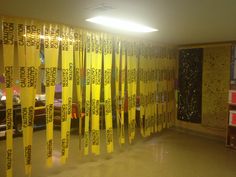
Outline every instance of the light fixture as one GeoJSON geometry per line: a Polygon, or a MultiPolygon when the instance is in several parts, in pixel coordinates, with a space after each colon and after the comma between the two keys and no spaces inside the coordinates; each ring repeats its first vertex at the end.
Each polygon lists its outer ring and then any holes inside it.
{"type": "Polygon", "coordinates": [[[158,29],[156,29],[146,26],[132,22],[115,18],[108,17],[102,16],[98,16],[91,18],[85,20],[87,21],[98,24],[109,27],[117,29],[122,30],[133,32],[139,32],[146,33],[151,32],[158,31],[158,29]]]}

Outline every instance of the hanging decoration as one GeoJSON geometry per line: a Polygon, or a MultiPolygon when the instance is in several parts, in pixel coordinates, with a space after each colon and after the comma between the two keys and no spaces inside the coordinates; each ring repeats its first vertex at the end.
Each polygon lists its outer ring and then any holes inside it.
{"type": "Polygon", "coordinates": [[[91,60],[92,60],[91,65],[91,81],[92,87],[91,92],[92,96],[92,100],[91,105],[92,103],[91,109],[92,107],[91,114],[92,123],[91,130],[91,142],[92,148],[91,150],[93,154],[98,155],[100,154],[100,99],[101,81],[102,57],[101,36],[95,33],[92,37],[91,44],[92,55],[91,60]]]}
{"type": "Polygon", "coordinates": [[[54,108],[54,97],[56,80],[57,70],[58,61],[59,45],[59,41],[58,39],[60,34],[59,29],[57,25],[48,24],[44,24],[44,33],[43,31],[44,39],[44,48],[45,66],[45,70],[46,84],[45,82],[46,90],[46,134],[47,144],[46,142],[47,148],[46,147],[47,153],[47,166],[52,166],[52,161],[53,141],[53,128],[54,108]]]}
{"type": "Polygon", "coordinates": [[[25,169],[26,175],[31,176],[32,170],[32,141],[33,137],[34,115],[35,99],[36,93],[36,89],[37,75],[40,64],[39,51],[40,47],[40,43],[41,25],[40,25],[33,21],[19,21],[17,25],[18,45],[18,56],[20,69],[21,91],[21,114],[22,118],[23,140],[24,147],[25,169]]]}
{"type": "MultiPolygon", "coordinates": [[[[115,38],[113,42],[114,44],[114,55],[115,60],[114,65],[115,63],[115,95],[116,103],[115,101],[116,113],[117,135],[119,138],[120,139],[121,135],[121,110],[120,95],[121,77],[121,70],[120,72],[121,60],[121,42],[119,38],[115,38]]],[[[120,145],[122,143],[119,141],[120,145]]]]}
{"type": "Polygon", "coordinates": [[[139,68],[139,72],[140,76],[139,78],[140,88],[139,86],[140,90],[140,132],[143,138],[145,135],[145,124],[146,126],[145,117],[146,117],[145,114],[146,103],[145,96],[145,72],[146,74],[145,65],[145,53],[144,53],[145,51],[143,47],[143,45],[141,45],[140,59],[139,68]]]}
{"type": "Polygon", "coordinates": [[[75,39],[74,46],[74,52],[75,70],[76,89],[77,97],[77,102],[79,121],[79,147],[81,151],[82,137],[82,122],[84,117],[83,114],[83,107],[82,109],[83,103],[82,104],[83,98],[82,100],[83,92],[83,88],[84,70],[84,58],[85,54],[84,49],[85,49],[84,42],[84,38],[83,31],[77,30],[74,34],[74,41],[75,39]]]}
{"type": "Polygon", "coordinates": [[[126,74],[125,76],[126,70],[126,45],[125,41],[121,41],[121,80],[120,78],[121,82],[121,118],[120,123],[121,121],[120,129],[120,133],[119,140],[120,144],[124,144],[125,142],[125,125],[124,121],[125,111],[126,107],[125,109],[125,88],[126,74]]]}
{"type": "Polygon", "coordinates": [[[104,35],[103,38],[103,43],[104,67],[104,93],[105,111],[105,120],[106,134],[106,138],[107,152],[109,153],[113,152],[113,123],[112,114],[111,87],[111,80],[112,56],[112,41],[111,36],[107,35],[104,35]]]}
{"type": "Polygon", "coordinates": [[[89,151],[89,125],[91,113],[91,77],[91,35],[92,34],[88,33],[86,35],[86,71],[85,78],[86,76],[86,81],[85,106],[85,115],[84,140],[84,155],[88,155],[89,151]]]}
{"type": "Polygon", "coordinates": [[[12,176],[13,168],[12,170],[13,162],[13,77],[14,57],[14,51],[15,33],[14,35],[15,30],[15,26],[14,22],[8,19],[3,19],[2,23],[3,29],[2,27],[3,33],[3,50],[4,70],[5,79],[6,97],[6,177],[12,177],[12,176]]]}
{"type": "Polygon", "coordinates": [[[173,48],[164,46],[157,46],[136,40],[131,40],[122,37],[75,28],[64,25],[54,24],[30,20],[2,18],[2,34],[0,38],[3,43],[4,74],[6,82],[6,158],[6,177],[12,177],[13,131],[13,86],[14,80],[13,75],[14,65],[14,50],[19,63],[21,113],[23,137],[23,147],[25,170],[26,175],[31,176],[32,172],[32,148],[35,106],[36,86],[40,65],[45,71],[46,101],[45,99],[46,121],[46,163],[48,167],[53,165],[52,155],[53,151],[53,132],[55,88],[58,70],[58,61],[61,72],[62,97],[61,112],[61,164],[66,163],[69,155],[69,151],[72,111],[72,102],[77,105],[79,150],[83,150],[84,155],[92,154],[97,155],[101,154],[102,129],[105,129],[105,136],[107,153],[113,152],[116,137],[114,133],[116,127],[118,141],[121,146],[127,141],[132,144],[139,133],[143,137],[147,137],[161,130],[172,126],[176,115],[174,91],[175,93],[176,67],[176,56],[173,48]],[[45,60],[40,62],[40,46],[43,53],[45,60]],[[72,92],[75,87],[77,92],[72,92]],[[16,48],[13,48],[17,40],[16,48]],[[102,124],[105,119],[105,127],[102,124]],[[140,132],[136,131],[140,127],[140,132]]]}
{"type": "Polygon", "coordinates": [[[61,119],[61,141],[62,145],[61,162],[64,163],[68,158],[69,147],[70,137],[71,119],[72,115],[72,103],[73,83],[73,52],[74,32],[72,28],[63,26],[62,29],[61,37],[62,51],[62,98],[61,119]]]}

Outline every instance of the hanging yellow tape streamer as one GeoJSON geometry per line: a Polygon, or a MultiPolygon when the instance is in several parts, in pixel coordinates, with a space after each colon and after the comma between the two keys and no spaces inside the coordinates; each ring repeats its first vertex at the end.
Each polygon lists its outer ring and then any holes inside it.
{"type": "Polygon", "coordinates": [[[32,170],[32,164],[31,166],[32,160],[32,143],[33,137],[34,117],[35,100],[36,92],[37,74],[39,67],[40,63],[39,50],[40,46],[40,42],[41,26],[32,21],[28,23],[27,22],[26,31],[26,65],[28,66],[27,70],[28,74],[27,73],[28,79],[28,95],[27,99],[28,109],[28,131],[27,129],[28,139],[27,146],[25,149],[26,158],[26,162],[28,166],[28,175],[31,176],[32,170]]]}
{"type": "Polygon", "coordinates": [[[145,52],[145,56],[146,62],[145,60],[146,64],[144,65],[145,71],[144,77],[145,87],[144,95],[145,97],[145,137],[148,137],[150,135],[149,120],[150,120],[149,115],[150,115],[149,108],[149,98],[148,100],[149,92],[149,59],[148,48],[146,45],[145,52]]]}
{"type": "Polygon", "coordinates": [[[148,109],[147,113],[148,117],[148,136],[149,136],[153,133],[152,120],[152,107],[151,98],[152,88],[151,73],[152,68],[151,61],[151,57],[152,57],[150,52],[150,48],[148,51],[148,61],[147,59],[148,65],[148,69],[147,73],[148,71],[147,77],[148,75],[147,85],[148,83],[148,94],[147,98],[148,102],[147,109],[148,109]]]}
{"type": "Polygon", "coordinates": [[[140,112],[143,122],[142,120],[143,134],[144,137],[148,136],[148,121],[149,123],[148,114],[148,98],[147,100],[148,92],[148,84],[147,80],[148,74],[148,58],[147,47],[144,45],[142,45],[141,54],[140,66],[142,69],[142,82],[140,82],[140,91],[141,99],[140,97],[141,105],[140,112]]]}
{"type": "Polygon", "coordinates": [[[127,92],[128,98],[128,131],[129,143],[133,142],[132,141],[133,128],[132,127],[132,116],[133,118],[132,112],[133,114],[132,109],[132,64],[133,48],[132,43],[128,43],[127,52],[127,88],[128,94],[127,92]]]}
{"type": "Polygon", "coordinates": [[[176,103],[175,96],[175,68],[177,68],[176,60],[175,57],[175,53],[174,49],[172,49],[171,56],[171,125],[172,123],[171,127],[172,126],[174,125],[175,117],[175,106],[176,108],[175,103],[176,103]]]}
{"type": "Polygon", "coordinates": [[[167,128],[167,104],[166,99],[167,83],[166,73],[167,65],[166,50],[166,49],[164,46],[163,53],[163,117],[164,119],[163,124],[163,128],[167,128]]]}
{"type": "Polygon", "coordinates": [[[74,34],[75,43],[74,44],[74,48],[75,66],[75,74],[76,84],[78,108],[79,122],[79,150],[81,150],[82,131],[82,118],[83,120],[82,111],[82,98],[83,84],[82,86],[83,78],[83,62],[84,54],[83,49],[84,51],[83,40],[83,32],[81,31],[76,31],[74,34]]]}
{"type": "Polygon", "coordinates": [[[74,65],[73,53],[74,39],[74,30],[71,28],[69,28],[68,39],[68,46],[67,59],[68,71],[68,104],[67,121],[67,128],[66,137],[67,141],[66,148],[66,158],[68,159],[69,150],[70,138],[71,124],[72,112],[72,108],[73,90],[73,83],[74,65]]]}
{"type": "Polygon", "coordinates": [[[162,77],[161,62],[161,51],[159,47],[159,52],[157,62],[157,74],[158,72],[157,81],[157,88],[158,100],[157,109],[158,125],[158,130],[159,132],[162,131],[162,83],[161,79],[162,77]]]}
{"type": "Polygon", "coordinates": [[[69,28],[64,26],[63,26],[61,30],[61,34],[62,42],[61,40],[62,59],[62,96],[61,115],[61,163],[63,164],[66,162],[67,156],[68,138],[69,137],[68,130],[68,110],[69,104],[68,106],[69,94],[69,61],[68,63],[69,57],[69,28]]]}
{"type": "Polygon", "coordinates": [[[138,52],[136,46],[137,45],[133,42],[132,46],[131,65],[131,97],[131,140],[134,140],[135,136],[136,120],[136,106],[137,88],[137,64],[138,60],[137,55],[138,57],[138,52]]]}
{"type": "Polygon", "coordinates": [[[152,57],[151,54],[150,48],[148,48],[148,52],[147,67],[147,92],[148,90],[147,97],[147,114],[146,112],[147,118],[147,136],[150,136],[152,132],[153,134],[152,121],[152,111],[151,94],[152,90],[151,73],[152,68],[151,57],[152,57]]]}
{"type": "MultiPolygon", "coordinates": [[[[27,147],[27,139],[28,113],[28,109],[27,105],[26,100],[28,94],[27,81],[28,80],[27,75],[26,58],[25,54],[26,36],[26,29],[24,22],[18,22],[17,27],[18,48],[18,55],[20,71],[20,83],[21,91],[20,95],[21,99],[21,110],[23,137],[23,145],[25,150],[27,147]]],[[[28,173],[28,168],[26,158],[26,154],[24,150],[25,172],[27,175],[28,173]]]]}
{"type": "Polygon", "coordinates": [[[170,96],[169,98],[170,92],[170,64],[169,59],[170,61],[169,54],[169,50],[167,50],[167,54],[166,67],[166,73],[167,71],[166,76],[167,74],[166,79],[167,80],[166,83],[167,81],[166,86],[166,103],[167,101],[166,105],[167,119],[167,128],[170,128],[171,123],[170,120],[170,98],[169,100],[170,96]]]}
{"type": "MultiPolygon", "coordinates": [[[[115,87],[116,103],[116,113],[117,129],[117,134],[120,139],[121,136],[121,119],[120,102],[120,78],[121,80],[120,73],[120,61],[121,54],[120,56],[121,48],[121,44],[119,39],[118,38],[114,39],[114,41],[115,45],[114,46],[115,64],[115,87]]],[[[119,143],[121,144],[120,140],[119,143]]]]}
{"type": "Polygon", "coordinates": [[[121,123],[120,130],[120,135],[119,140],[120,144],[124,144],[125,142],[125,134],[124,121],[124,117],[125,107],[124,109],[125,103],[124,104],[125,100],[125,72],[126,64],[125,60],[126,54],[126,48],[125,43],[126,42],[122,41],[121,46],[121,80],[120,78],[121,82],[121,118],[120,123],[121,121],[120,125],[121,123]]]}
{"type": "Polygon", "coordinates": [[[139,66],[139,70],[140,78],[139,76],[140,82],[140,132],[143,137],[145,136],[145,126],[144,128],[145,120],[144,121],[145,114],[145,97],[144,93],[146,88],[145,87],[145,69],[144,67],[146,63],[145,62],[144,52],[144,48],[142,44],[140,51],[141,49],[140,60],[139,66]]]}
{"type": "Polygon", "coordinates": [[[104,92],[105,110],[105,116],[106,134],[106,138],[107,152],[109,153],[113,152],[113,132],[112,115],[112,111],[111,92],[111,80],[112,56],[112,41],[110,36],[104,36],[104,41],[103,45],[104,53],[104,92]]]}
{"type": "Polygon", "coordinates": [[[163,89],[164,87],[163,86],[164,80],[163,82],[164,78],[163,62],[162,54],[163,56],[162,52],[163,50],[161,47],[161,52],[159,62],[159,70],[160,74],[158,87],[160,96],[160,99],[158,107],[158,111],[159,117],[160,123],[159,121],[160,125],[159,129],[160,131],[164,128],[163,124],[164,124],[163,108],[164,96],[163,92],[164,94],[163,89]]]}
{"type": "Polygon", "coordinates": [[[155,133],[159,132],[158,131],[158,48],[156,48],[155,56],[154,61],[155,59],[154,64],[154,70],[155,74],[154,81],[154,98],[155,110],[154,114],[155,122],[155,133]]]}
{"type": "Polygon", "coordinates": [[[41,26],[36,24],[32,21],[27,23],[21,23],[19,22],[17,27],[18,33],[17,31],[18,37],[18,54],[20,70],[21,90],[21,113],[22,117],[23,135],[24,152],[25,162],[25,171],[27,175],[31,176],[31,172],[32,140],[33,130],[34,116],[35,98],[36,88],[37,76],[38,68],[40,64],[39,58],[40,36],[41,30],[41,26]]]}
{"type": "Polygon", "coordinates": [[[15,26],[13,22],[8,20],[9,19],[3,19],[2,25],[3,35],[3,49],[4,69],[5,78],[6,98],[6,177],[12,177],[13,154],[13,76],[14,56],[14,44],[15,26]]]}
{"type": "Polygon", "coordinates": [[[133,77],[132,82],[133,80],[132,85],[133,85],[132,88],[133,95],[132,98],[132,107],[133,117],[132,122],[133,130],[132,139],[136,138],[135,137],[136,123],[136,110],[137,106],[136,108],[137,92],[137,77],[138,61],[139,53],[136,42],[134,45],[134,54],[132,60],[133,71],[132,73],[133,77]]]}
{"type": "Polygon", "coordinates": [[[58,39],[59,35],[59,30],[58,26],[54,25],[46,24],[44,27],[44,47],[45,65],[46,85],[46,138],[47,143],[46,144],[47,146],[46,151],[47,149],[46,155],[47,153],[47,166],[52,166],[52,161],[53,141],[53,128],[54,108],[54,96],[56,80],[57,71],[58,59],[58,55],[59,43],[58,39]]]}
{"type": "Polygon", "coordinates": [[[91,113],[90,109],[91,103],[90,101],[91,97],[91,35],[92,34],[88,33],[86,35],[86,75],[86,88],[85,105],[85,120],[84,137],[84,155],[88,155],[89,151],[89,125],[91,113]]]}
{"type": "Polygon", "coordinates": [[[157,107],[156,100],[156,92],[157,88],[156,79],[156,51],[157,50],[153,49],[154,53],[153,52],[152,63],[152,89],[153,89],[152,92],[152,98],[153,114],[153,125],[154,133],[158,132],[157,131],[157,124],[156,120],[157,116],[156,109],[157,111],[156,105],[157,107]]]}
{"type": "Polygon", "coordinates": [[[155,90],[154,77],[154,50],[152,46],[152,50],[149,52],[151,52],[150,57],[150,73],[149,71],[150,75],[150,92],[149,96],[150,102],[150,127],[151,133],[155,133],[155,119],[154,121],[155,114],[154,116],[155,112],[155,104],[154,100],[155,98],[154,94],[155,90]]]}
{"type": "Polygon", "coordinates": [[[92,113],[91,119],[92,117],[91,136],[91,152],[96,155],[100,155],[100,99],[101,79],[101,73],[102,55],[101,40],[100,35],[99,35],[95,33],[92,36],[91,46],[92,52],[92,61],[91,65],[92,69],[92,103],[91,101],[92,106],[91,115],[92,113]]]}

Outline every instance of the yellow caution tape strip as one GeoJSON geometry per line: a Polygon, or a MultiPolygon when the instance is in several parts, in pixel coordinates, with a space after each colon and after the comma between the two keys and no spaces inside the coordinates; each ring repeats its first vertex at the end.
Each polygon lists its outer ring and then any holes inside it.
{"type": "Polygon", "coordinates": [[[59,28],[57,25],[47,24],[44,27],[44,46],[45,66],[45,76],[46,84],[45,82],[46,90],[46,147],[47,145],[46,151],[47,157],[46,155],[47,161],[47,166],[52,166],[52,162],[53,142],[53,129],[54,109],[54,97],[56,80],[57,70],[58,60],[59,46],[59,42],[58,38],[60,33],[59,32],[59,28]]]}
{"type": "Polygon", "coordinates": [[[105,111],[105,116],[106,134],[106,138],[107,152],[109,153],[113,152],[113,129],[112,118],[112,114],[111,87],[111,81],[112,57],[112,40],[110,36],[108,36],[104,35],[103,38],[104,44],[103,42],[104,60],[104,93],[105,111]]]}
{"type": "Polygon", "coordinates": [[[12,177],[12,173],[13,171],[12,167],[13,163],[13,77],[14,57],[14,39],[15,27],[14,22],[8,19],[3,19],[2,23],[3,29],[2,27],[3,33],[3,50],[4,70],[5,79],[6,97],[6,177],[12,177]]]}
{"type": "MultiPolygon", "coordinates": [[[[115,67],[115,89],[116,107],[116,115],[117,131],[117,135],[119,138],[120,140],[121,136],[121,110],[120,105],[121,107],[120,98],[120,91],[121,85],[120,81],[121,77],[120,67],[121,61],[121,42],[119,38],[115,38],[113,42],[114,42],[114,47],[115,63],[114,61],[115,67]]],[[[121,144],[121,141],[119,141],[119,144],[121,144]]]]}
{"type": "Polygon", "coordinates": [[[65,164],[67,157],[68,139],[69,135],[68,128],[68,111],[69,107],[68,103],[69,97],[69,72],[70,74],[69,67],[69,61],[68,63],[69,57],[69,28],[64,26],[63,25],[61,31],[61,35],[62,41],[61,39],[62,61],[62,96],[61,115],[61,163],[65,164]]]}
{"type": "Polygon", "coordinates": [[[102,54],[101,41],[102,43],[101,38],[99,34],[94,33],[91,37],[91,84],[92,88],[91,91],[92,97],[91,108],[91,121],[92,119],[91,126],[91,152],[96,155],[100,155],[100,99],[101,79],[102,54]]]}
{"type": "Polygon", "coordinates": [[[40,63],[39,56],[40,40],[41,26],[31,21],[27,22],[18,22],[17,30],[18,40],[18,54],[20,70],[21,90],[21,112],[22,116],[23,136],[24,151],[25,163],[25,171],[28,176],[31,176],[32,166],[31,168],[32,150],[32,139],[33,133],[34,117],[34,113],[36,88],[37,76],[40,63]]]}
{"type": "Polygon", "coordinates": [[[121,80],[120,78],[121,82],[121,118],[120,123],[121,121],[120,132],[120,136],[119,140],[120,144],[124,144],[125,142],[125,127],[124,122],[125,106],[125,84],[126,76],[125,78],[126,66],[126,46],[124,41],[122,41],[121,44],[121,80]]]}
{"type": "Polygon", "coordinates": [[[91,68],[91,48],[91,35],[92,34],[88,33],[86,35],[86,71],[85,78],[86,76],[86,85],[85,102],[85,124],[84,133],[84,155],[88,155],[89,151],[89,125],[91,113],[91,108],[90,110],[91,104],[91,68]]]}
{"type": "Polygon", "coordinates": [[[74,48],[75,66],[75,74],[76,84],[77,100],[77,104],[79,120],[79,150],[81,150],[82,132],[82,122],[83,118],[82,113],[82,102],[83,82],[84,76],[83,72],[84,68],[83,62],[84,64],[84,47],[83,32],[78,30],[74,32],[74,41],[75,39],[74,48]]]}

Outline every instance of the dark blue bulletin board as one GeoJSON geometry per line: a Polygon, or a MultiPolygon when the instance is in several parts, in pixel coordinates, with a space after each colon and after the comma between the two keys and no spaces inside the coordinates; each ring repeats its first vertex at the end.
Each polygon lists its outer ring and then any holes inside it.
{"type": "Polygon", "coordinates": [[[232,60],[231,58],[230,68],[231,66],[230,71],[230,80],[231,84],[236,84],[236,46],[233,46],[232,49],[232,58],[231,56],[232,60]]]}
{"type": "Polygon", "coordinates": [[[192,49],[181,49],[179,53],[179,89],[178,110],[178,119],[181,120],[192,122],[199,123],[201,122],[201,118],[202,86],[202,75],[203,53],[203,49],[201,48],[196,48],[192,49]]]}

